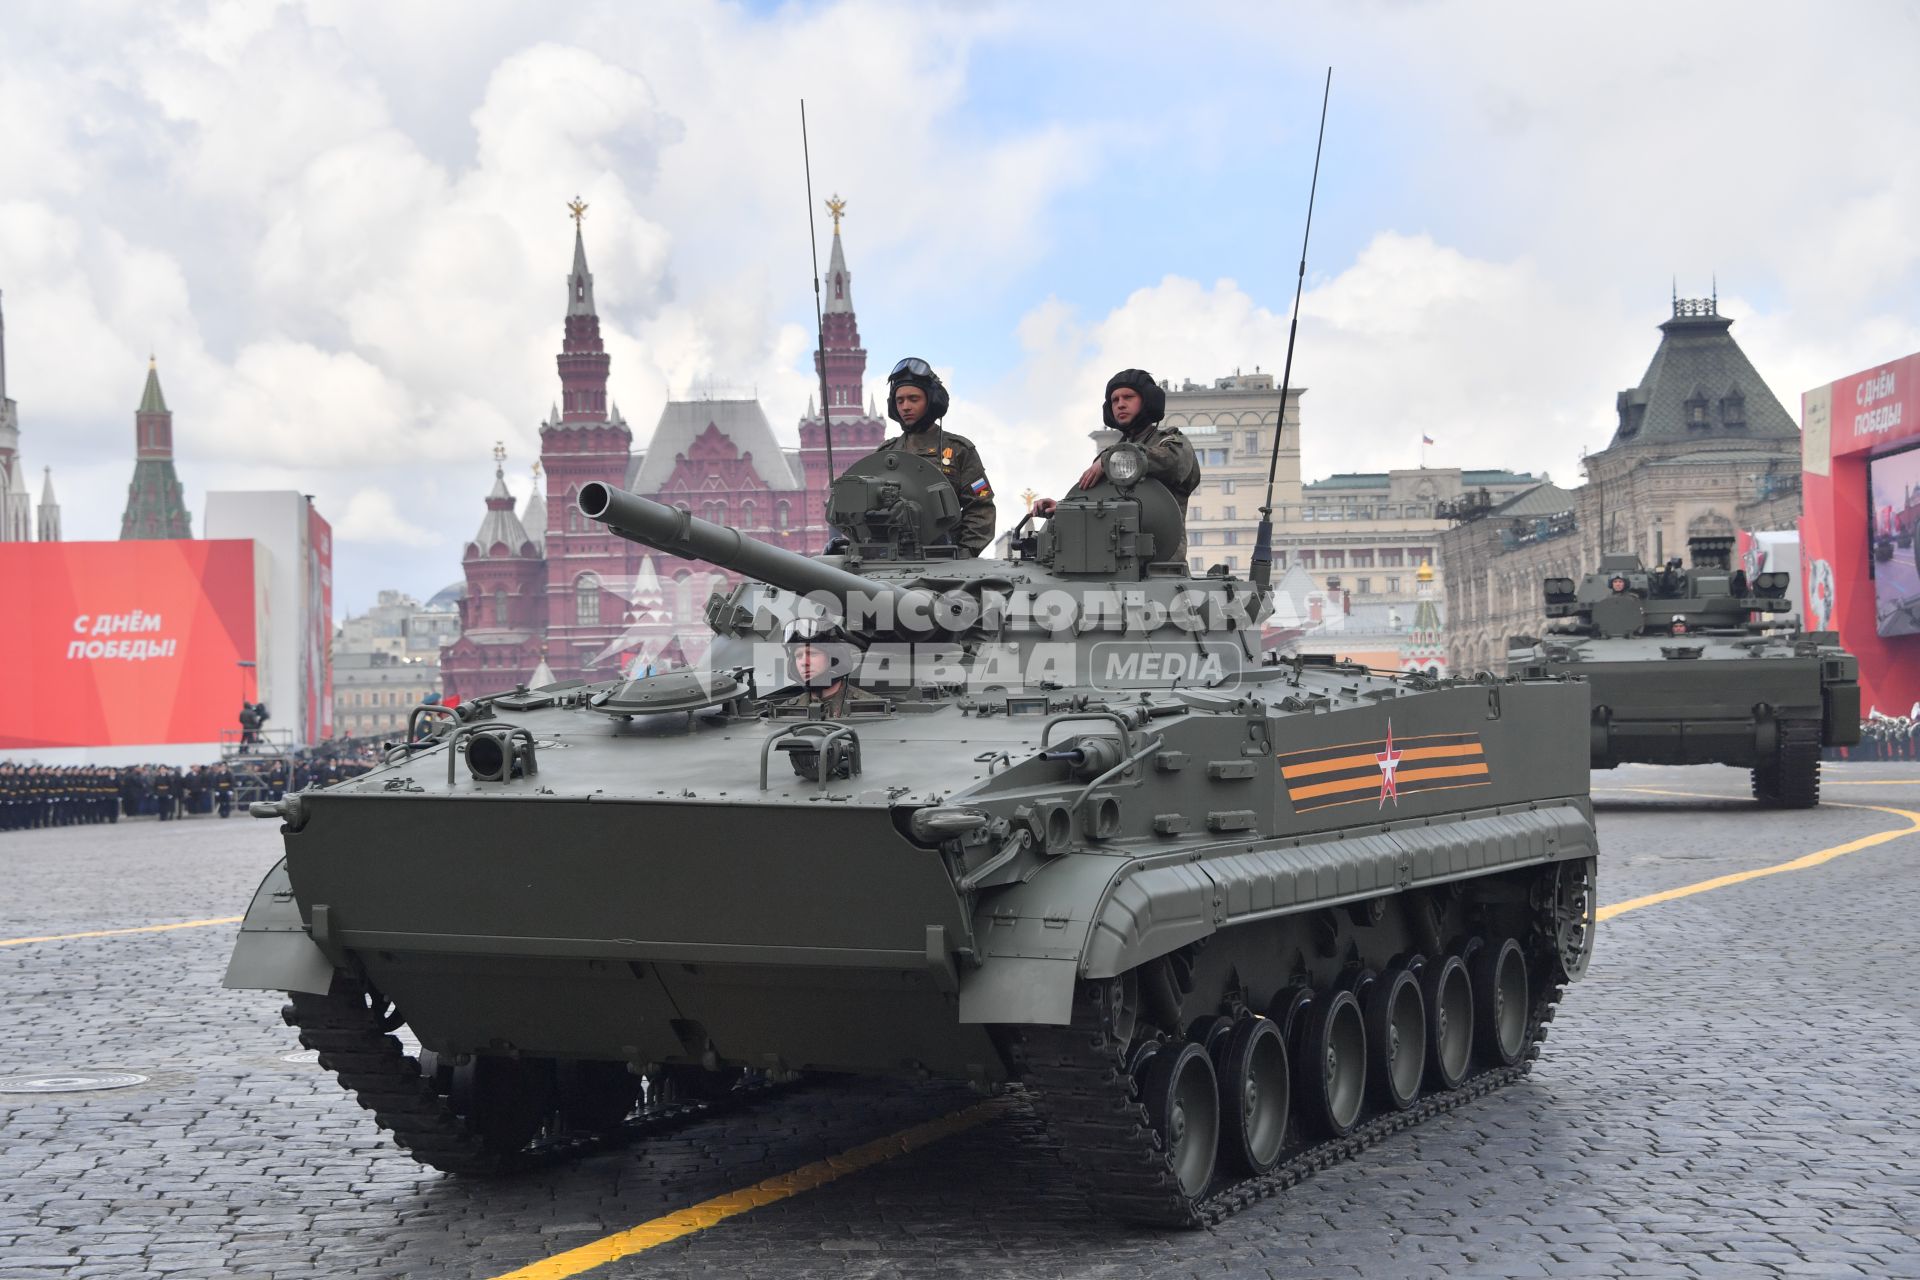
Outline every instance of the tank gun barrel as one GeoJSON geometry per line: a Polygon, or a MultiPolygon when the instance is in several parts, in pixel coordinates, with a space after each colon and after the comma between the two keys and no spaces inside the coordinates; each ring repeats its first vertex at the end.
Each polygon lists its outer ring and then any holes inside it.
{"type": "Polygon", "coordinates": [[[796,593],[825,592],[842,601],[851,624],[885,599],[896,617],[924,616],[938,600],[933,592],[867,577],[761,541],[730,527],[699,519],[690,513],[600,482],[590,482],[579,491],[578,506],[585,516],[603,523],[622,538],[674,555],[699,560],[796,593]]]}

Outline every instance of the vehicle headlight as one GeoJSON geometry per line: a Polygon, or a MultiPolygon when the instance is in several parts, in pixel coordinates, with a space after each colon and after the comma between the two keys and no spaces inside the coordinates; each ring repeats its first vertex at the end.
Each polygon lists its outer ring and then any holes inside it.
{"type": "Polygon", "coordinates": [[[1145,473],[1146,466],[1144,455],[1137,449],[1123,445],[1109,453],[1104,468],[1107,478],[1118,486],[1129,486],[1140,480],[1145,473]]]}

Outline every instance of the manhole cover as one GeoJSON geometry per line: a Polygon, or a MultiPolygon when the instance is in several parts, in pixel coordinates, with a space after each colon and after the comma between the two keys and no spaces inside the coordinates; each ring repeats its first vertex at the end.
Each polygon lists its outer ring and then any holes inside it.
{"type": "Polygon", "coordinates": [[[306,1050],[292,1052],[281,1055],[281,1060],[291,1063],[306,1064],[317,1063],[319,1055],[317,1051],[306,1050]]]}
{"type": "Polygon", "coordinates": [[[30,1094],[92,1091],[116,1089],[138,1085],[148,1081],[148,1076],[126,1073],[50,1073],[39,1075],[0,1077],[0,1094],[30,1094]]]}

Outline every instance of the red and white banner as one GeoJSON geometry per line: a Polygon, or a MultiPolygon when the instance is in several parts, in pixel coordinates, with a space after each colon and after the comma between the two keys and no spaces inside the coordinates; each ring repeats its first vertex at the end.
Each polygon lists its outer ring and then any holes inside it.
{"type": "Polygon", "coordinates": [[[1802,583],[1807,624],[1814,629],[1839,631],[1844,646],[1859,659],[1864,705],[1907,708],[1920,696],[1920,638],[1881,635],[1877,620],[1874,563],[1874,521],[1869,479],[1870,461],[1920,443],[1920,353],[1853,374],[1802,395],[1803,456],[1802,583]]]}
{"type": "Polygon", "coordinates": [[[236,725],[245,674],[238,662],[256,660],[255,547],[251,540],[164,540],[113,542],[0,544],[0,582],[5,584],[7,619],[0,627],[0,670],[8,685],[0,701],[0,750],[213,742],[236,725]]]}

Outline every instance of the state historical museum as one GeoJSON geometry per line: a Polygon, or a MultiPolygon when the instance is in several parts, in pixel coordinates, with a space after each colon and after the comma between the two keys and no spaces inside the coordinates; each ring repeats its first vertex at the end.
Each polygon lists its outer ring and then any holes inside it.
{"type": "MultiPolygon", "coordinates": [[[[818,553],[829,536],[823,517],[829,481],[823,417],[812,410],[799,422],[799,448],[782,447],[757,399],[705,399],[668,402],[648,443],[639,449],[608,390],[610,362],[602,341],[581,225],[585,205],[574,202],[576,234],[558,366],[561,397],[541,426],[540,466],[553,502],[532,493],[523,517],[499,467],[482,523],[464,551],[460,638],[441,651],[445,692],[461,699],[499,692],[531,680],[544,663],[554,679],[606,679],[657,662],[696,661],[711,639],[703,620],[710,592],[731,589],[739,575],[628,543],[580,515],[574,498],[590,480],[622,487],[802,554],[818,553]]],[[[836,461],[843,465],[877,448],[886,426],[861,400],[867,353],[860,343],[836,209],[829,270],[825,281],[825,377],[836,461]]]]}

